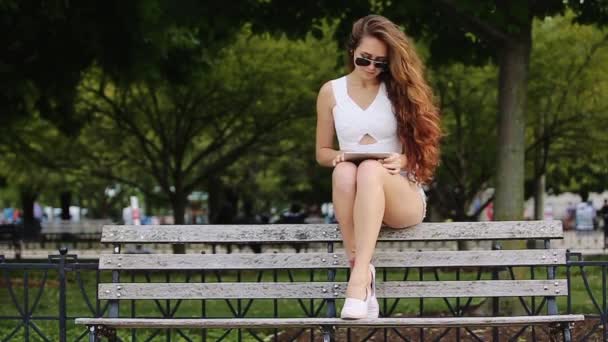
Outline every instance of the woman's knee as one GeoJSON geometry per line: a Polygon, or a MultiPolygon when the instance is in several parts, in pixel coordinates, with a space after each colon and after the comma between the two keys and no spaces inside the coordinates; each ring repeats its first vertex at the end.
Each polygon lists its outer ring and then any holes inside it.
{"type": "Polygon", "coordinates": [[[332,178],[332,183],[334,191],[343,192],[354,192],[355,190],[357,175],[357,166],[351,162],[341,162],[336,165],[333,171],[332,178]]]}
{"type": "Polygon", "coordinates": [[[366,160],[359,164],[357,171],[357,184],[361,185],[368,184],[377,184],[382,182],[382,173],[386,171],[380,162],[376,160],[366,160]]]}

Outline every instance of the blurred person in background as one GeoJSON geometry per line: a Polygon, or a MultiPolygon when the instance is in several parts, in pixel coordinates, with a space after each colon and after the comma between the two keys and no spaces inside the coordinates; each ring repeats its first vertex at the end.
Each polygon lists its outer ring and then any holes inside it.
{"type": "Polygon", "coordinates": [[[309,224],[321,224],[325,222],[325,220],[321,213],[320,207],[316,204],[312,204],[308,206],[308,212],[307,216],[304,221],[309,224]]]}
{"type": "Polygon", "coordinates": [[[599,211],[600,217],[602,218],[603,224],[603,228],[605,232],[608,231],[608,199],[604,199],[604,203],[602,207],[599,211]]]}
{"type": "Polygon", "coordinates": [[[584,231],[587,230],[593,230],[595,225],[596,212],[591,203],[591,201],[588,201],[588,194],[584,193],[581,197],[582,197],[582,202],[577,205],[576,210],[576,230],[584,231]]]}

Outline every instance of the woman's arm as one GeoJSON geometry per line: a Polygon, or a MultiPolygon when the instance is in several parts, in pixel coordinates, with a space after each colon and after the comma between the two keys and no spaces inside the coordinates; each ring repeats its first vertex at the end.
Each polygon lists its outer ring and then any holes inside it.
{"type": "Polygon", "coordinates": [[[316,146],[316,160],[321,166],[332,167],[332,161],[341,153],[333,148],[335,131],[332,112],[335,102],[330,82],[326,82],[320,89],[317,99],[317,105],[316,146]]]}

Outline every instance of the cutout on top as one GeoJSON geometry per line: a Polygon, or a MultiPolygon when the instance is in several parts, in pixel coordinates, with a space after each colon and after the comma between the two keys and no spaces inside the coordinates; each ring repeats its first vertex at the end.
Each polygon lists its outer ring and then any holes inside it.
{"type": "Polygon", "coordinates": [[[359,140],[359,144],[364,145],[374,144],[378,141],[369,134],[367,133],[359,140]]]}

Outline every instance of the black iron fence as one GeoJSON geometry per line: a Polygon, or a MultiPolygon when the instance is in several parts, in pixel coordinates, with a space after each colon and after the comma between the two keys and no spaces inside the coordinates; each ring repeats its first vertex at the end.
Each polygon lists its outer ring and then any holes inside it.
{"type": "Polygon", "coordinates": [[[580,332],[577,340],[584,341],[608,341],[608,328],[607,283],[608,261],[584,261],[581,253],[568,253],[568,263],[566,267],[566,274],[568,281],[567,313],[575,313],[579,312],[584,314],[588,323],[585,329],[580,332]],[[583,293],[583,295],[578,297],[572,294],[573,290],[573,286],[578,284],[583,293]],[[583,299],[586,303],[580,303],[583,299]],[[582,307],[587,309],[582,311],[582,307]]]}
{"type": "MultiPolygon", "coordinates": [[[[80,260],[77,255],[68,254],[66,249],[61,249],[59,254],[50,255],[48,259],[28,262],[7,260],[0,256],[0,341],[80,341],[88,339],[86,327],[74,325],[74,319],[80,317],[107,317],[108,302],[97,299],[97,284],[111,281],[111,272],[99,271],[97,260],[80,260]]],[[[569,253],[567,267],[558,267],[558,278],[565,276],[569,281],[568,296],[558,301],[560,313],[584,313],[588,320],[574,330],[574,341],[608,341],[607,310],[607,283],[608,261],[584,261],[579,253],[569,253]]],[[[126,301],[120,308],[120,317],[260,317],[269,314],[273,317],[282,317],[288,310],[291,315],[296,309],[302,316],[317,317],[326,315],[328,307],[323,299],[308,299],[286,304],[277,300],[266,300],[261,307],[253,305],[257,300],[222,300],[223,310],[210,300],[186,301],[161,300],[140,302],[126,301]]],[[[382,317],[398,316],[405,311],[409,315],[427,316],[440,315],[458,316],[473,315],[481,311],[496,315],[505,310],[515,310],[524,315],[538,315],[546,312],[547,304],[544,298],[515,298],[516,308],[512,302],[495,299],[488,301],[479,298],[431,299],[380,299],[382,317]]],[[[458,328],[432,329],[403,329],[391,328],[369,329],[362,333],[359,329],[344,329],[341,341],[367,341],[374,335],[376,340],[394,341],[461,340],[516,340],[544,341],[549,339],[548,327],[525,326],[521,327],[480,329],[458,328]]],[[[144,331],[134,329],[121,332],[120,339],[134,341],[248,341],[269,341],[314,340],[321,335],[313,329],[273,330],[261,333],[257,330],[245,329],[154,330],[144,331]]],[[[294,272],[290,270],[250,271],[240,270],[232,272],[208,271],[178,272],[121,272],[121,279],[137,282],[174,281],[220,282],[225,281],[259,281],[270,276],[275,281],[325,280],[327,270],[311,270],[294,272]]],[[[491,268],[442,270],[437,268],[387,270],[378,268],[378,278],[385,280],[456,280],[507,277],[512,278],[547,279],[547,267],[534,267],[516,268],[508,267],[500,269],[491,268]]]]}

